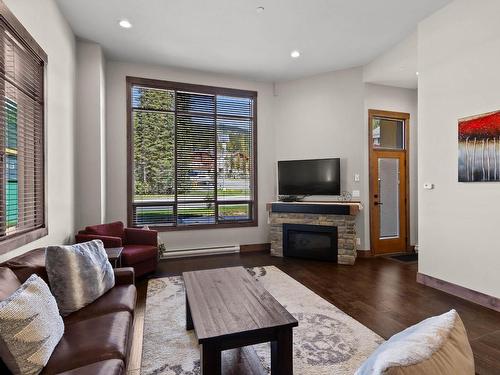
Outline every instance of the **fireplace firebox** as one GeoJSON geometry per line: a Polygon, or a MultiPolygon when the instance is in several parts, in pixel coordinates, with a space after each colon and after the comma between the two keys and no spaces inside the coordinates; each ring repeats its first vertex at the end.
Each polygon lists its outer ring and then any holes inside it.
{"type": "Polygon", "coordinates": [[[337,262],[338,254],[338,234],[336,226],[330,226],[303,224],[285,224],[283,226],[283,256],[323,260],[337,262]]]}

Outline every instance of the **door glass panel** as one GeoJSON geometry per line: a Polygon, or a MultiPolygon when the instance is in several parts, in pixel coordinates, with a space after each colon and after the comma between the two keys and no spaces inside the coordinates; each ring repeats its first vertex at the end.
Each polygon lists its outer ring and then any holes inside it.
{"type": "Polygon", "coordinates": [[[393,149],[404,149],[404,120],[381,118],[374,117],[372,123],[372,130],[373,146],[374,148],[393,149]]]}
{"type": "Polygon", "coordinates": [[[378,163],[379,202],[380,220],[380,239],[395,238],[399,237],[400,233],[399,212],[399,159],[395,158],[379,158],[378,163]]]}

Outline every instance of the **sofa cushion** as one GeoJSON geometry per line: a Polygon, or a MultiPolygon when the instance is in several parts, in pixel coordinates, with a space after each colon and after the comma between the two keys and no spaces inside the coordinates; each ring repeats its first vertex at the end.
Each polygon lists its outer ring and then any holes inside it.
{"type": "Polygon", "coordinates": [[[17,277],[13,272],[13,271],[8,268],[4,267],[0,267],[0,302],[12,295],[21,285],[20,281],[17,277]]]}
{"type": "Polygon", "coordinates": [[[113,360],[102,361],[60,373],[57,375],[119,375],[125,373],[125,366],[123,361],[116,359],[111,359],[113,360]]]}
{"type": "Polygon", "coordinates": [[[72,324],[79,321],[91,318],[110,313],[121,311],[127,311],[133,314],[135,306],[137,293],[134,285],[117,285],[96,300],[92,303],[81,309],[65,317],[64,321],[66,325],[72,324]]]}
{"type": "Polygon", "coordinates": [[[108,236],[119,237],[123,239],[125,235],[124,232],[124,224],[120,221],[112,222],[112,223],[96,225],[92,226],[87,226],[85,230],[86,234],[94,234],[108,236]]]}
{"type": "Polygon", "coordinates": [[[118,285],[134,285],[135,279],[135,275],[134,268],[132,267],[119,267],[121,268],[116,268],[114,269],[115,281],[115,286],[118,285]]]}
{"type": "Polygon", "coordinates": [[[474,375],[474,358],[463,323],[454,309],[444,314],[429,318],[393,336],[376,350],[357,371],[355,375],[407,375],[430,374],[457,375],[474,375]]]}
{"type": "Polygon", "coordinates": [[[153,246],[143,245],[125,245],[122,254],[122,260],[125,265],[131,265],[152,259],[154,259],[158,256],[158,252],[157,247],[153,246]]]}
{"type": "Polygon", "coordinates": [[[13,374],[38,374],[49,360],[54,349],[63,335],[64,329],[64,324],[59,314],[57,304],[46,283],[38,275],[33,275],[20,286],[10,297],[0,302],[0,357],[13,374]]]}
{"type": "Polygon", "coordinates": [[[68,246],[51,246],[47,248],[46,257],[46,267],[52,292],[56,299],[62,316],[65,316],[80,309],[94,301],[113,287],[115,282],[113,270],[105,252],[102,241],[97,240],[87,242],[68,246]]]}
{"type": "Polygon", "coordinates": [[[46,282],[48,282],[48,279],[45,267],[45,248],[38,248],[17,257],[11,259],[0,265],[2,266],[10,268],[16,275],[21,283],[24,283],[32,274],[36,274],[40,277],[46,282]]]}
{"type": "Polygon", "coordinates": [[[126,362],[127,349],[129,338],[129,334],[133,321],[132,315],[128,312],[124,311],[104,315],[67,325],[64,335],[52,354],[52,355],[44,370],[43,374],[54,374],[74,369],[94,363],[114,359],[118,359],[126,362]]]}

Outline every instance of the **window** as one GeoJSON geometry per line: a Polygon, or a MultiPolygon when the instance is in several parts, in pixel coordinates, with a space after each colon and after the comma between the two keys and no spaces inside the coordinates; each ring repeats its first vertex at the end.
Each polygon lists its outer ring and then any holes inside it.
{"type": "Polygon", "coordinates": [[[164,230],[257,225],[256,162],[256,92],[127,77],[128,99],[129,163],[129,224],[133,226],[151,226],[158,230],[164,230]]]}
{"type": "Polygon", "coordinates": [[[47,60],[47,56],[3,3],[0,3],[0,253],[32,241],[48,233],[45,224],[44,165],[44,68],[47,60]]]}
{"type": "Polygon", "coordinates": [[[405,120],[379,117],[373,117],[372,124],[372,128],[373,148],[382,149],[404,149],[405,137],[404,131],[405,129],[405,120]]]}

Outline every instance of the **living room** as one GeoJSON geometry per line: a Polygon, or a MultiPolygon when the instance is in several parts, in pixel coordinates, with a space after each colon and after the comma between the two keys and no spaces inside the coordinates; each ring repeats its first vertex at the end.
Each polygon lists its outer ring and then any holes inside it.
{"type": "Polygon", "coordinates": [[[500,119],[497,95],[500,29],[496,19],[500,6],[496,0],[346,1],[150,1],[146,6],[133,1],[0,0],[3,57],[0,61],[0,96],[3,101],[0,224],[0,369],[2,373],[83,374],[254,374],[500,373],[500,298],[495,213],[500,175],[500,119]]]}

